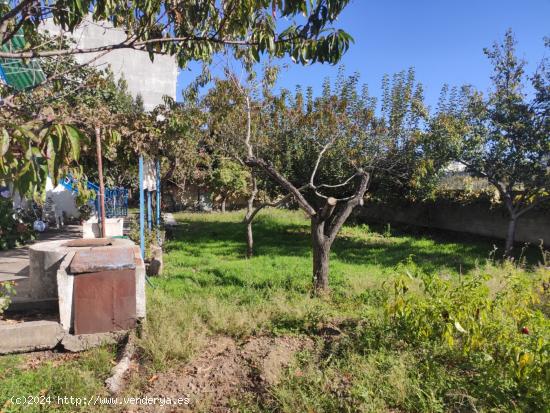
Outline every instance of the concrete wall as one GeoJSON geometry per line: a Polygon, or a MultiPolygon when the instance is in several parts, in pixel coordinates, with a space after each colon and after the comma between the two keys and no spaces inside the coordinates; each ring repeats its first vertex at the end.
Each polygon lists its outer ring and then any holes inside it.
{"type": "MultiPolygon", "coordinates": [[[[505,239],[508,222],[508,217],[504,209],[497,209],[489,210],[488,206],[478,205],[452,205],[416,204],[408,206],[404,206],[373,204],[368,204],[356,212],[359,219],[367,221],[385,223],[397,223],[462,232],[502,239],[505,239]]],[[[550,212],[542,210],[535,210],[526,214],[518,220],[516,241],[533,243],[538,244],[542,238],[545,245],[550,245],[550,212]]]]}
{"type": "MultiPolygon", "coordinates": [[[[135,97],[140,93],[143,98],[145,110],[149,111],[162,102],[163,96],[167,95],[175,99],[178,68],[174,58],[169,56],[157,55],[152,63],[147,52],[128,49],[113,50],[92,63],[93,66],[104,67],[109,64],[117,79],[123,74],[128,84],[129,92],[135,97]]],[[[76,40],[77,47],[82,48],[97,47],[122,42],[126,37],[123,31],[115,28],[108,22],[94,22],[87,20],[80,25],[71,36],[76,40]]],[[[43,29],[48,31],[52,34],[57,34],[60,30],[50,18],[43,25],[43,29]]],[[[88,62],[97,55],[93,53],[75,55],[76,60],[80,63],[88,62]]]]}

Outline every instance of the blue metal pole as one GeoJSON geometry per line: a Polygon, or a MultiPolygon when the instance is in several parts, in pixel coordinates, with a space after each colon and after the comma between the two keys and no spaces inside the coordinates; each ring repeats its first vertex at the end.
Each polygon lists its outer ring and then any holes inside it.
{"type": "Polygon", "coordinates": [[[140,201],[140,241],[141,255],[144,260],[145,256],[145,245],[144,228],[145,224],[144,219],[144,212],[145,207],[144,202],[144,196],[143,173],[143,158],[141,155],[139,158],[139,179],[140,201]]]}
{"type": "Polygon", "coordinates": [[[151,230],[152,228],[152,208],[151,191],[149,190],[147,190],[147,213],[148,229],[151,230]]]}
{"type": "Polygon", "coordinates": [[[157,176],[156,185],[156,225],[160,227],[161,207],[161,190],[160,169],[160,162],[161,161],[157,160],[156,165],[156,178],[157,176]]]}

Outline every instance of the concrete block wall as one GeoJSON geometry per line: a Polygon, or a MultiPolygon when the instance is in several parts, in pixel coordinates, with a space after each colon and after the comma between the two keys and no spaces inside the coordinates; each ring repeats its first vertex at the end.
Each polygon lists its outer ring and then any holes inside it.
{"type": "MultiPolygon", "coordinates": [[[[112,51],[94,61],[91,65],[102,68],[109,64],[117,80],[122,76],[127,82],[129,91],[135,98],[138,94],[142,95],[145,110],[149,111],[159,104],[163,103],[163,97],[166,95],[176,99],[176,87],[178,72],[178,65],[172,56],[156,55],[153,63],[147,52],[129,49],[121,49],[112,51]]],[[[122,42],[126,37],[124,31],[114,27],[108,22],[93,22],[91,18],[87,18],[72,34],[66,34],[74,39],[78,48],[93,48],[122,42]]],[[[60,33],[60,28],[53,23],[52,19],[48,19],[42,24],[42,29],[54,35],[60,33]]],[[[75,59],[81,64],[91,60],[98,54],[92,53],[74,55],[75,59]]]]}
{"type": "MultiPolygon", "coordinates": [[[[398,223],[467,233],[501,239],[505,239],[509,217],[503,209],[490,209],[482,205],[451,205],[416,204],[408,206],[373,204],[368,204],[356,211],[356,216],[361,220],[384,223],[398,223]]],[[[540,210],[534,210],[527,213],[518,220],[516,242],[526,242],[538,245],[542,239],[545,245],[550,245],[550,213],[540,210]]]]}

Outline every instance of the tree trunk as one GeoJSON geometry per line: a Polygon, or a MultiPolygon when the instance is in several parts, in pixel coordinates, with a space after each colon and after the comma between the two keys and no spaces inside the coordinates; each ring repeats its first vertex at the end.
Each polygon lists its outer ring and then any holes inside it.
{"type": "Polygon", "coordinates": [[[329,240],[331,239],[324,234],[325,221],[319,222],[316,217],[312,217],[311,222],[312,241],[313,259],[313,283],[316,294],[322,293],[327,291],[329,286],[329,256],[332,242],[329,240]]]}
{"type": "Polygon", "coordinates": [[[226,212],[226,203],[227,197],[222,197],[221,206],[221,212],[224,213],[226,212]]]}
{"type": "Polygon", "coordinates": [[[512,216],[509,221],[506,239],[505,248],[505,257],[511,257],[512,255],[515,238],[516,227],[517,221],[517,217],[513,216],[512,216]]]}
{"type": "Polygon", "coordinates": [[[248,221],[247,224],[246,231],[247,231],[246,235],[247,241],[247,246],[246,257],[250,259],[253,255],[253,238],[252,221],[248,221]]]}
{"type": "MultiPolygon", "coordinates": [[[[252,222],[257,212],[254,209],[254,203],[256,196],[258,192],[256,179],[253,174],[251,177],[251,191],[247,201],[247,210],[244,221],[246,224],[246,230],[247,248],[246,257],[250,259],[253,255],[253,233],[252,222]]],[[[261,205],[258,210],[262,208],[261,205]]]]}

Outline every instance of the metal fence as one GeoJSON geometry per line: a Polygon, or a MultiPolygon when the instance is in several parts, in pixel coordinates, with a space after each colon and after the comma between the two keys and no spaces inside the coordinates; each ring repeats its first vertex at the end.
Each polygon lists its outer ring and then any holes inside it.
{"type": "MultiPolygon", "coordinates": [[[[128,189],[123,187],[115,187],[113,188],[105,188],[105,214],[107,218],[128,216],[128,189]]],[[[71,176],[66,176],[62,183],[64,187],[74,193],[78,192],[75,178],[71,176]]],[[[99,203],[97,194],[99,193],[99,187],[97,184],[87,181],[87,188],[95,192],[96,193],[94,204],[96,211],[99,217],[99,203]]]]}

